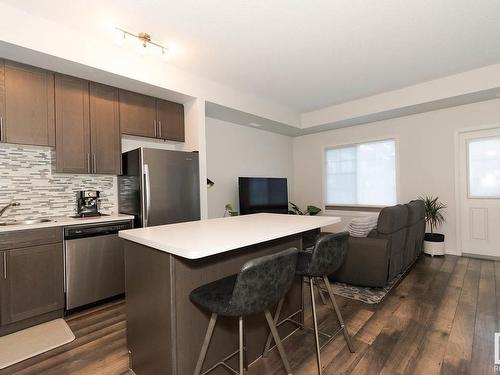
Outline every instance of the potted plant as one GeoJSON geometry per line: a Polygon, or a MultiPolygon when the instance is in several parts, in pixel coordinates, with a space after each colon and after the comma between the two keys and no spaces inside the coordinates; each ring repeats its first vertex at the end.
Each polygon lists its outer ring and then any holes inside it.
{"type": "Polygon", "coordinates": [[[444,223],[445,219],[443,213],[447,206],[443,203],[439,201],[439,197],[426,196],[418,198],[425,203],[425,219],[430,228],[430,233],[425,233],[424,240],[424,252],[432,256],[437,255],[445,255],[445,235],[440,233],[435,233],[434,230],[444,223]]]}
{"type": "Polygon", "coordinates": [[[225,205],[225,209],[224,216],[225,217],[229,215],[230,216],[238,216],[238,212],[233,210],[233,207],[231,203],[229,203],[225,205]]]}
{"type": "Polygon", "coordinates": [[[287,211],[289,214],[300,215],[308,215],[312,216],[316,215],[323,210],[315,206],[309,205],[306,207],[306,211],[305,212],[301,211],[299,207],[295,204],[291,202],[290,203],[291,209],[287,211]]]}

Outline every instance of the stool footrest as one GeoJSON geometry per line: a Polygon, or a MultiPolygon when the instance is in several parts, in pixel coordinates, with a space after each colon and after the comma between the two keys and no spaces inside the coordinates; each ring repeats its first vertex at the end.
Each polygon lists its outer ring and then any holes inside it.
{"type": "Polygon", "coordinates": [[[216,367],[221,366],[225,367],[227,369],[235,374],[239,374],[237,370],[234,369],[225,362],[228,361],[228,360],[238,354],[239,354],[239,350],[236,350],[236,351],[230,354],[224,358],[202,373],[201,375],[205,375],[210,372],[214,370],[216,367]]]}
{"type": "MultiPolygon", "coordinates": [[[[322,335],[328,339],[327,342],[322,345],[322,348],[332,341],[335,338],[343,331],[344,327],[340,326],[336,331],[331,334],[326,333],[318,330],[318,334],[322,335]]],[[[277,326],[278,326],[286,322],[288,322],[292,323],[309,332],[314,333],[314,329],[307,327],[303,324],[290,318],[287,318],[280,322],[279,322],[277,326]]]]}

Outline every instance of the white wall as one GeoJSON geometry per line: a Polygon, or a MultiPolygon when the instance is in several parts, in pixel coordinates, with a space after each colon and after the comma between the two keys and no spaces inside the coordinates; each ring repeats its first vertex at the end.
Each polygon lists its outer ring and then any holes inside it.
{"type": "Polygon", "coordinates": [[[231,203],[234,209],[238,210],[238,186],[237,181],[239,176],[288,177],[289,199],[293,200],[293,171],[292,138],[285,136],[206,117],[207,177],[216,182],[214,186],[208,189],[208,218],[219,217],[223,216],[225,204],[231,203]]]}
{"type": "Polygon", "coordinates": [[[447,235],[446,248],[449,253],[454,253],[457,249],[455,186],[455,144],[456,132],[461,129],[491,125],[500,125],[500,99],[498,99],[409,116],[294,138],[294,187],[295,198],[300,205],[313,204],[321,207],[323,203],[322,168],[323,148],[329,146],[386,138],[398,138],[399,202],[406,202],[423,194],[438,195],[448,206],[446,218],[447,222],[441,230],[447,235]]]}

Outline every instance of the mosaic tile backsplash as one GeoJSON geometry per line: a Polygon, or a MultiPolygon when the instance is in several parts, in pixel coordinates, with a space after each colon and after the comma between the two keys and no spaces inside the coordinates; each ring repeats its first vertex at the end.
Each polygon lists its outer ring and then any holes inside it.
{"type": "Polygon", "coordinates": [[[101,190],[100,212],[107,213],[117,213],[117,188],[116,177],[112,176],[67,174],[55,174],[55,152],[53,148],[46,147],[0,144],[0,207],[12,201],[19,201],[21,206],[9,208],[2,217],[2,219],[21,219],[64,216],[74,215],[76,211],[76,195],[79,190],[101,190]]]}

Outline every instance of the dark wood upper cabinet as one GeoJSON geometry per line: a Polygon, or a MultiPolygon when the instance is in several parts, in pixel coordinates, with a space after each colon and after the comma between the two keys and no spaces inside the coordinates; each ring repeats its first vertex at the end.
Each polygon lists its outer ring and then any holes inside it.
{"type": "Polygon", "coordinates": [[[184,133],[184,106],[180,104],[124,90],[120,90],[120,123],[121,133],[125,134],[176,141],[184,142],[185,138],[184,133]]]}
{"type": "Polygon", "coordinates": [[[46,70],[9,61],[0,60],[0,138],[2,142],[48,146],[53,146],[55,142],[54,97],[54,73],[46,70]]]}
{"type": "Polygon", "coordinates": [[[56,125],[56,171],[62,173],[91,173],[90,121],[89,118],[89,82],[81,79],[60,74],[56,74],[55,79],[55,103],[56,125]]]}
{"type": "Polygon", "coordinates": [[[6,60],[0,59],[0,142],[47,146],[56,146],[56,169],[57,173],[100,174],[121,174],[121,134],[131,135],[182,142],[185,140],[184,119],[184,106],[180,104],[116,88],[6,60]]]}
{"type": "Polygon", "coordinates": [[[121,148],[119,107],[118,90],[119,89],[112,87],[92,82],[90,84],[90,113],[91,137],[92,172],[99,174],[121,174],[121,148]]]}
{"type": "Polygon", "coordinates": [[[124,90],[119,90],[119,100],[120,122],[121,132],[125,134],[148,137],[157,137],[156,114],[156,99],[148,96],[124,90]]]}
{"type": "Polygon", "coordinates": [[[181,104],[159,99],[157,99],[157,114],[158,120],[159,138],[175,141],[184,142],[185,138],[184,129],[184,106],[181,104]]]}
{"type": "Polygon", "coordinates": [[[2,259],[2,273],[0,285],[1,326],[7,325],[64,308],[63,266],[63,255],[62,242],[36,246],[19,249],[0,251],[2,259]]]}
{"type": "Polygon", "coordinates": [[[121,149],[119,103],[117,88],[112,87],[76,78],[57,74],[55,79],[56,113],[56,171],[65,173],[110,174],[116,175],[121,173],[121,149]]]}

